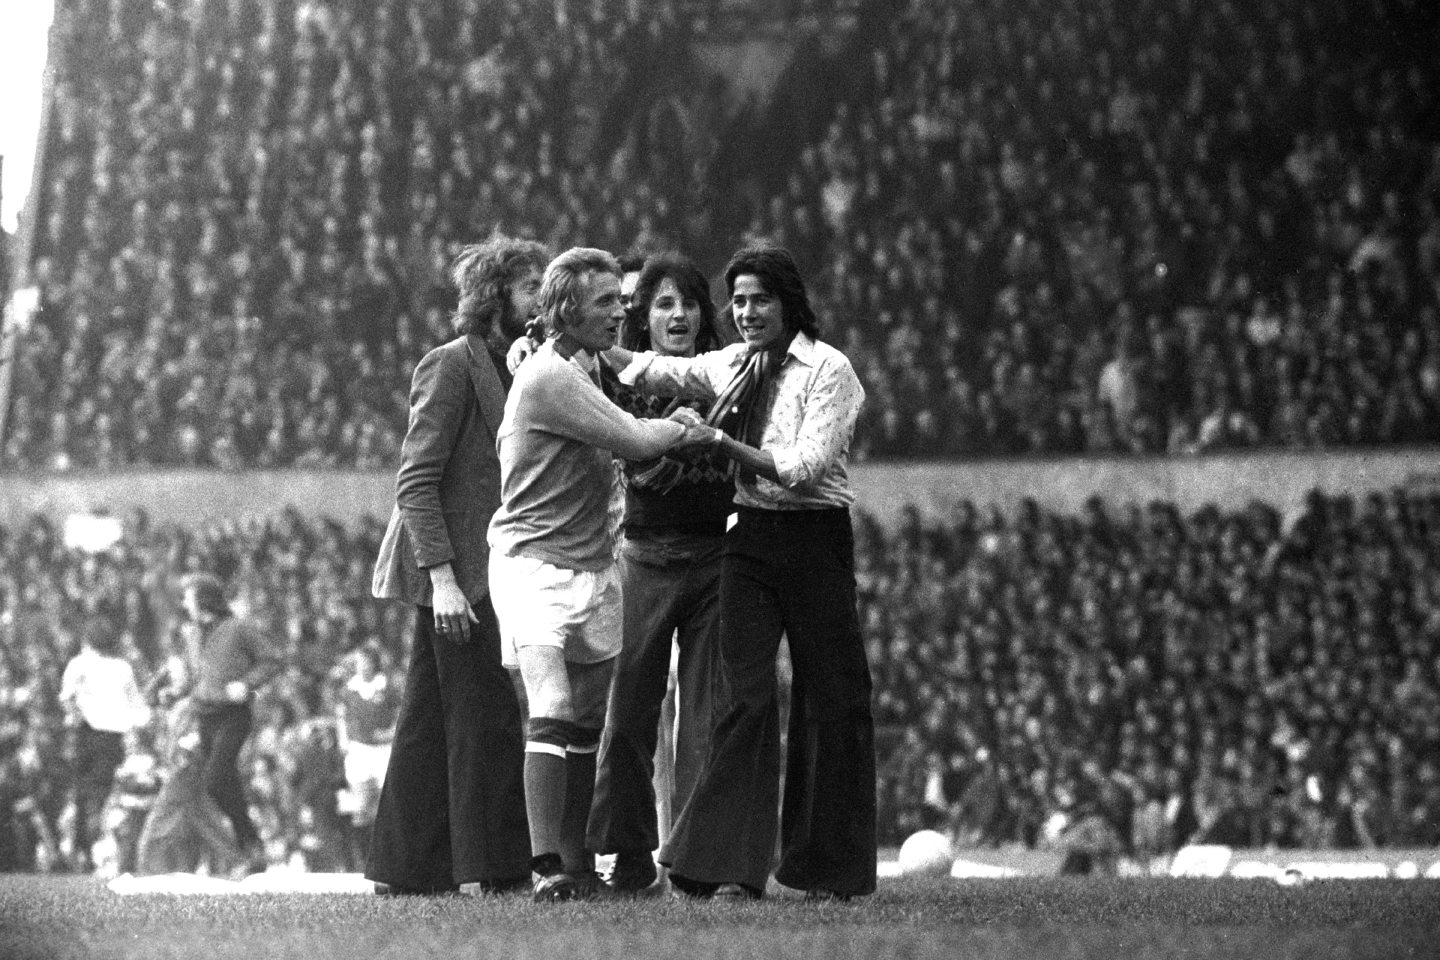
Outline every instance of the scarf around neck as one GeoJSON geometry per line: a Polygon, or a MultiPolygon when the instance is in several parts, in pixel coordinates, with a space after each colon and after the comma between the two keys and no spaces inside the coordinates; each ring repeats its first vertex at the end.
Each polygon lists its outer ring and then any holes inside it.
{"type": "MultiPolygon", "coordinates": [[[[748,352],[731,380],[711,405],[704,419],[705,423],[750,446],[758,448],[763,434],[766,408],[780,370],[794,336],[793,331],[767,348],[748,352]]],[[[685,465],[670,455],[663,456],[633,470],[631,480],[643,486],[667,491],[675,485],[684,473],[685,465]]],[[[733,478],[738,475],[747,482],[754,482],[754,472],[741,469],[733,459],[728,465],[727,474],[733,478]]],[[[677,405],[672,403],[665,416],[677,405]]]]}

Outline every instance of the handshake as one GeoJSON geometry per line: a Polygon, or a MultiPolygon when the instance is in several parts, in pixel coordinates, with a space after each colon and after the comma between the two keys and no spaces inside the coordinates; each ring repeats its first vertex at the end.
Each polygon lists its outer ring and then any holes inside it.
{"type": "Polygon", "coordinates": [[[679,406],[666,418],[685,427],[685,432],[674,446],[678,448],[708,445],[719,445],[724,436],[722,431],[705,423],[704,419],[694,410],[688,407],[679,406]]]}

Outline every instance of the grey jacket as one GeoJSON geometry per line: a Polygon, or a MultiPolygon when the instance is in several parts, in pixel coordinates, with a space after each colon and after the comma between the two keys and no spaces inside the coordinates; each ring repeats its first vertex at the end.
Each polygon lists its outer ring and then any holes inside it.
{"type": "Polygon", "coordinates": [[[417,365],[411,383],[409,425],[402,447],[394,507],[371,580],[373,596],[424,606],[433,604],[428,568],[449,561],[466,598],[473,604],[487,593],[488,546],[485,538],[492,515],[500,504],[500,468],[495,443],[504,412],[505,390],[482,337],[465,335],[430,351],[417,365]]]}

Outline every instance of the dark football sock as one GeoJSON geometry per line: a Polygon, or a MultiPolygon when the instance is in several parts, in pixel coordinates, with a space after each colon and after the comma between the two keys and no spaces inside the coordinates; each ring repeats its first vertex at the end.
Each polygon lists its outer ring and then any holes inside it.
{"type": "Polygon", "coordinates": [[[563,850],[563,829],[567,780],[567,764],[565,746],[568,742],[571,725],[566,721],[547,718],[532,718],[527,723],[525,756],[523,773],[532,855],[538,857],[545,854],[561,854],[563,850]]]}
{"type": "Polygon", "coordinates": [[[594,869],[593,855],[585,849],[586,833],[594,792],[597,752],[600,731],[575,726],[566,753],[566,795],[561,838],[561,851],[567,872],[580,873],[594,869]]]}

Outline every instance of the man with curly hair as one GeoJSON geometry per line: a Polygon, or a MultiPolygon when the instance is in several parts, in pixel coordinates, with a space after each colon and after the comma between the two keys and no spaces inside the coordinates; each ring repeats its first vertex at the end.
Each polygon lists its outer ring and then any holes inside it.
{"type": "Polygon", "coordinates": [[[408,431],[403,444],[395,507],[375,566],[373,594],[415,606],[415,634],[395,736],[373,828],[366,877],[376,882],[378,893],[433,895],[457,892],[462,883],[479,883],[482,892],[529,885],[529,843],[523,793],[521,708],[508,673],[501,663],[499,629],[491,602],[486,531],[500,500],[500,467],[495,445],[511,380],[504,353],[535,316],[541,273],[550,256],[540,243],[497,235],[460,252],[451,273],[460,295],[454,321],[456,338],[424,355],[413,374],[408,431]]]}

